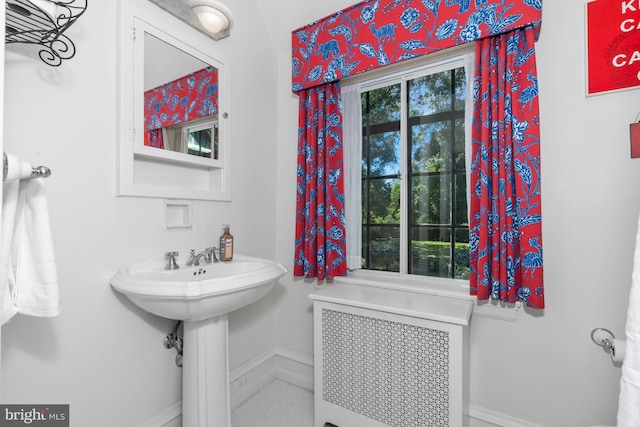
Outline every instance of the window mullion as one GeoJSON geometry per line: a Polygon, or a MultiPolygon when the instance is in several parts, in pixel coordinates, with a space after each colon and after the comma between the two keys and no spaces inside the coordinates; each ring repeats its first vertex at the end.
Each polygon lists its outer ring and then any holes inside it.
{"type": "Polygon", "coordinates": [[[410,198],[408,185],[410,169],[410,154],[408,148],[408,137],[409,133],[408,126],[408,90],[407,85],[408,77],[403,77],[401,84],[401,101],[400,132],[401,144],[400,155],[402,160],[400,163],[400,183],[401,187],[400,213],[400,274],[408,274],[409,244],[410,229],[409,218],[409,202],[410,198]]]}
{"type": "Polygon", "coordinates": [[[370,213],[371,211],[370,200],[371,196],[370,192],[371,188],[370,174],[371,166],[371,155],[370,140],[371,136],[370,123],[370,93],[366,92],[366,116],[365,114],[366,121],[366,145],[367,143],[366,151],[367,155],[366,162],[366,178],[363,182],[366,194],[365,198],[366,202],[366,212],[365,229],[363,232],[366,236],[366,241],[368,245],[365,251],[366,257],[365,265],[371,266],[371,217],[370,213]]]}

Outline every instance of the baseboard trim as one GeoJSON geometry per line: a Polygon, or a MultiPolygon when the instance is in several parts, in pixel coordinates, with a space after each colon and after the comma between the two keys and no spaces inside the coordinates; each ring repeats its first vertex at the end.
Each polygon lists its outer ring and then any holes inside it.
{"type": "Polygon", "coordinates": [[[313,357],[280,347],[273,347],[230,372],[230,398],[232,410],[275,379],[279,379],[306,389],[313,390],[313,357]]]}
{"type": "MultiPolygon", "coordinates": [[[[242,364],[230,372],[230,397],[231,409],[235,408],[274,380],[279,379],[308,390],[313,391],[313,357],[284,348],[276,346],[242,364]]],[[[469,408],[469,427],[548,427],[543,424],[520,419],[470,403],[469,408]]],[[[178,402],[139,427],[160,427],[179,426],[175,423],[181,416],[181,402],[178,402]]]]}
{"type": "Polygon", "coordinates": [[[179,401],[162,412],[152,419],[139,426],[140,427],[163,427],[171,425],[178,419],[181,418],[182,409],[181,405],[181,401],[179,401]]]}
{"type": "Polygon", "coordinates": [[[543,424],[520,419],[492,410],[472,404],[469,404],[469,414],[470,426],[481,427],[492,427],[496,426],[501,427],[547,427],[543,424]]]}

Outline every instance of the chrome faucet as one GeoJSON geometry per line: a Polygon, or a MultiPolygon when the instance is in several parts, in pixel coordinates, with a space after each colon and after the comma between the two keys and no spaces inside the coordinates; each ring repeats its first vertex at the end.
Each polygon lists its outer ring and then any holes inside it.
{"type": "Polygon", "coordinates": [[[191,253],[189,258],[186,264],[188,266],[196,266],[200,265],[200,259],[204,258],[205,263],[209,263],[219,262],[215,254],[215,247],[210,247],[201,252],[197,254],[195,253],[195,249],[191,249],[191,253]]]}
{"type": "Polygon", "coordinates": [[[205,255],[204,251],[198,254],[195,253],[195,249],[191,249],[191,252],[189,258],[186,263],[186,266],[198,266],[199,264],[199,260],[205,256],[205,255]]]}
{"type": "Polygon", "coordinates": [[[205,249],[204,253],[205,253],[204,259],[206,263],[215,263],[219,262],[218,257],[217,259],[216,252],[217,248],[215,247],[210,247],[205,249]]]}
{"type": "Polygon", "coordinates": [[[165,270],[172,270],[179,269],[179,267],[176,261],[176,257],[180,254],[177,252],[173,251],[171,252],[166,252],[165,254],[165,258],[167,261],[167,265],[165,266],[165,270]]]}

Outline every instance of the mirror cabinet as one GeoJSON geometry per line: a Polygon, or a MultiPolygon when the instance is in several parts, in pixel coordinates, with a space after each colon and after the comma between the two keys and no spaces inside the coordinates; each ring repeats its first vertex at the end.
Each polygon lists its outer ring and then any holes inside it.
{"type": "Polygon", "coordinates": [[[120,0],[120,123],[118,159],[118,195],[131,196],[211,200],[230,200],[230,167],[229,113],[225,102],[229,96],[227,80],[229,65],[216,50],[216,42],[153,4],[145,0],[120,0]]]}

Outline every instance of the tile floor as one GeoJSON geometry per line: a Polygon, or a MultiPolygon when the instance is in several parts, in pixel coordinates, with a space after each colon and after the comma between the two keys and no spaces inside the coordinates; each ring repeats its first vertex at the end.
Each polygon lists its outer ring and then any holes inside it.
{"type": "Polygon", "coordinates": [[[232,411],[231,422],[231,427],[313,427],[313,392],[280,380],[275,380],[232,411]]]}
{"type": "MultiPolygon", "coordinates": [[[[313,414],[314,396],[312,392],[305,389],[280,380],[275,380],[232,411],[231,418],[231,427],[313,427],[313,414]]],[[[469,427],[497,427],[499,425],[481,421],[469,419],[469,427]]]]}

